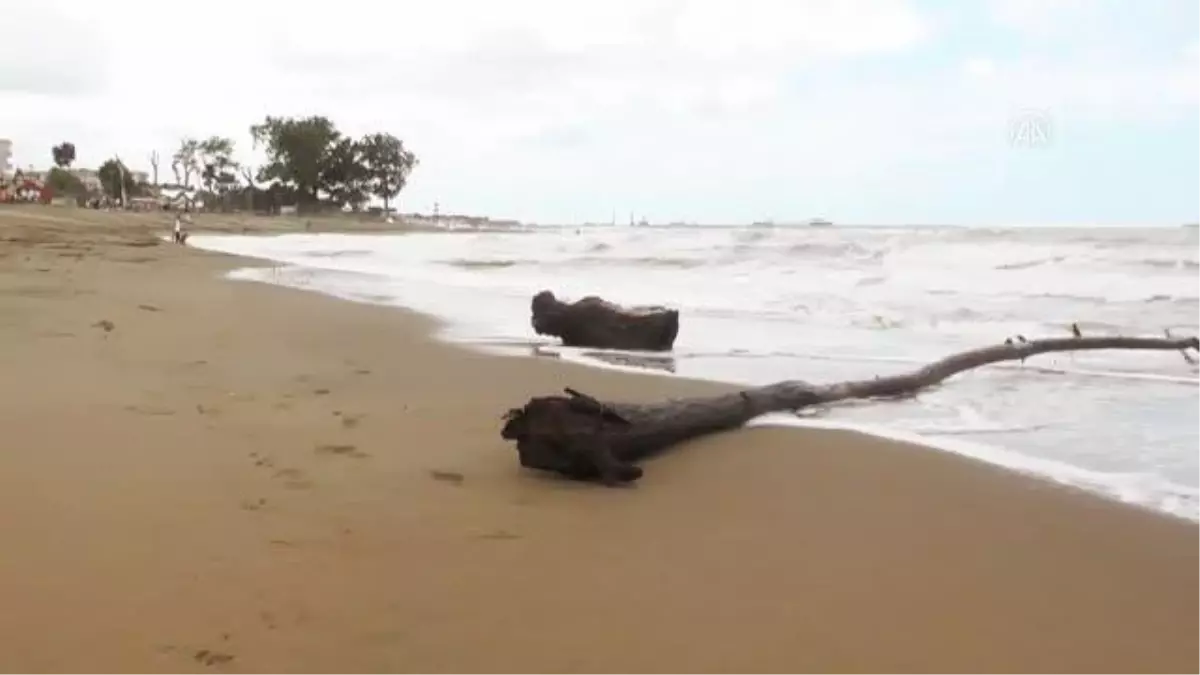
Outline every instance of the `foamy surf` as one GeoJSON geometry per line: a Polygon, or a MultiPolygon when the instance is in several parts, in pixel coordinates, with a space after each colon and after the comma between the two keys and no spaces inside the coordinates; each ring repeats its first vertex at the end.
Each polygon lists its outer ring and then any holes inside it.
{"type": "Polygon", "coordinates": [[[1050,479],[1062,485],[1098,493],[1123,502],[1193,520],[1200,505],[1200,489],[1167,481],[1154,474],[1107,473],[1087,470],[1070,464],[1044,459],[982,443],[935,435],[912,432],[889,427],[801,417],[785,413],[772,413],[752,420],[747,426],[777,426],[850,431],[949,452],[1027,475],[1050,479]]]}
{"type": "MultiPolygon", "coordinates": [[[[274,261],[277,266],[235,271],[231,277],[313,290],[349,300],[413,308],[446,320],[440,337],[502,353],[554,357],[617,370],[723,381],[750,386],[791,378],[823,383],[907,371],[953,352],[988,344],[1012,335],[1052,335],[1076,319],[1087,333],[1155,334],[1166,326],[1182,332],[1196,332],[1196,232],[873,230],[749,232],[731,228],[682,228],[630,231],[603,229],[595,231],[543,230],[513,233],[192,237],[194,245],[274,261]],[[674,304],[683,310],[684,323],[674,352],[666,354],[568,349],[532,335],[528,322],[530,296],[545,287],[572,298],[595,293],[617,302],[674,304]],[[969,275],[964,259],[987,270],[969,275]]],[[[998,364],[957,376],[941,387],[903,401],[856,403],[758,420],[754,424],[812,424],[815,413],[823,423],[924,444],[1200,521],[1197,493],[1197,369],[1175,354],[1099,352],[1037,357],[1025,363],[998,364]]]]}

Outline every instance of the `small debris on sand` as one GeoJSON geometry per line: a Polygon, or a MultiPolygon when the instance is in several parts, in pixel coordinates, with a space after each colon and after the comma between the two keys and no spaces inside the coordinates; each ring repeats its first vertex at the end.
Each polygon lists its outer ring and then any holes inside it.
{"type": "Polygon", "coordinates": [[[456,485],[460,485],[464,482],[465,478],[463,474],[458,472],[453,471],[435,470],[430,470],[430,474],[433,479],[450,483],[456,485]]]}
{"type": "Polygon", "coordinates": [[[230,662],[234,659],[233,655],[213,651],[205,649],[202,649],[195,652],[193,657],[195,661],[205,665],[210,666],[225,664],[230,662]]]}

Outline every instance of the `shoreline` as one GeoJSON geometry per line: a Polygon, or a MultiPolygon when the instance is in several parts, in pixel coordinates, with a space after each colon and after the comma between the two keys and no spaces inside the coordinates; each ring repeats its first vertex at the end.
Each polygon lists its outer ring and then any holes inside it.
{"type": "Polygon", "coordinates": [[[0,209],[0,312],[0,346],[11,359],[11,375],[0,387],[0,413],[11,449],[0,455],[0,526],[7,552],[0,560],[0,594],[9,610],[0,626],[0,645],[12,670],[500,672],[1188,671],[1197,669],[1197,529],[1187,523],[922,447],[843,432],[754,428],[704,438],[646,463],[646,475],[635,489],[615,490],[565,482],[522,471],[498,432],[502,410],[568,384],[602,397],[641,400],[728,390],[711,383],[611,372],[569,363],[490,356],[433,339],[436,322],[408,310],[348,302],[314,293],[218,278],[246,259],[170,246],[133,246],[146,231],[128,223],[12,227],[13,216],[0,209]]]}
{"type": "MultiPolygon", "coordinates": [[[[1200,522],[1196,490],[1161,477],[1153,488],[1171,495],[1151,504],[1140,492],[1146,487],[1126,484],[1125,474],[1097,471],[1061,460],[1042,457],[1027,451],[955,434],[933,434],[882,425],[871,421],[793,419],[783,414],[773,414],[766,420],[757,420],[748,425],[803,429],[835,428],[888,440],[921,445],[929,449],[968,458],[988,466],[1104,498],[1125,505],[1193,523],[1200,522]]],[[[229,269],[224,276],[232,281],[260,283],[333,297],[339,300],[417,312],[438,322],[434,337],[445,344],[505,357],[547,358],[612,372],[659,377],[717,385],[732,390],[750,385],[716,377],[668,372],[654,368],[610,362],[602,356],[621,353],[608,350],[571,349],[529,338],[527,342],[504,344],[454,335],[455,319],[389,301],[351,296],[316,286],[300,285],[265,278],[255,272],[264,269],[305,268],[294,264],[271,259],[241,256],[255,264],[229,269]],[[533,353],[525,353],[527,345],[533,353]]],[[[1039,373],[1059,374],[1063,373],[1175,384],[1194,383],[1195,379],[1151,373],[1133,373],[1066,369],[1030,364],[1019,367],[1039,373]]],[[[1018,370],[1017,365],[1001,364],[992,368],[1018,370]]],[[[922,363],[911,359],[880,359],[875,360],[922,363]]],[[[313,268],[315,275],[327,270],[313,268]]],[[[204,251],[221,252],[218,248],[204,251]]]]}
{"type": "MultiPolygon", "coordinates": [[[[1105,483],[1108,475],[1061,461],[1042,458],[1023,452],[984,442],[947,436],[942,437],[862,422],[843,420],[807,419],[782,413],[771,413],[748,423],[744,428],[766,427],[803,432],[807,430],[827,430],[867,436],[879,440],[917,446],[931,451],[946,453],[975,462],[988,469],[1007,472],[1056,487],[1191,524],[1200,523],[1200,511],[1175,509],[1139,502],[1135,496],[1125,497],[1119,488],[1105,483]]],[[[289,264],[265,259],[241,258],[266,263],[229,270],[221,276],[235,283],[257,283],[331,297],[339,301],[417,313],[433,322],[431,338],[449,346],[503,358],[530,359],[548,359],[592,369],[628,375],[664,378],[688,384],[716,385],[730,391],[749,386],[730,381],[683,375],[658,369],[608,362],[594,355],[575,353],[583,350],[539,343],[505,345],[450,337],[445,334],[451,319],[401,305],[344,297],[314,288],[301,288],[255,278],[236,278],[231,275],[237,272],[287,266],[289,264]],[[540,350],[543,345],[561,351],[548,353],[540,350]],[[523,347],[531,347],[528,354],[523,347]]],[[[1151,374],[1131,374],[1128,379],[1171,377],[1151,374]]],[[[1181,378],[1170,378],[1172,383],[1181,378]]]]}

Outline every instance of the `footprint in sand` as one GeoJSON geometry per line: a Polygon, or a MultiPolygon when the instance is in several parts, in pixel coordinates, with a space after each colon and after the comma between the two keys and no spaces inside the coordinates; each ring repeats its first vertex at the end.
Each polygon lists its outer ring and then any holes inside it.
{"type": "Polygon", "coordinates": [[[341,418],[341,424],[343,428],[350,429],[356,428],[364,416],[364,415],[345,414],[341,411],[336,410],[332,412],[333,416],[341,418]]]}
{"type": "Polygon", "coordinates": [[[219,416],[221,412],[220,408],[211,405],[207,406],[202,404],[196,404],[196,410],[198,414],[210,416],[219,416]]]}
{"type": "Polygon", "coordinates": [[[284,468],[275,472],[274,477],[284,481],[284,487],[288,489],[302,490],[312,488],[314,484],[311,480],[308,480],[307,476],[302,470],[291,468],[284,468]]]}
{"type": "Polygon", "coordinates": [[[258,511],[264,509],[267,504],[267,500],[264,498],[259,498],[256,500],[243,500],[241,503],[241,509],[249,511],[258,511]]]}
{"type": "Polygon", "coordinates": [[[273,468],[274,464],[270,458],[263,456],[256,452],[252,452],[247,456],[253,460],[256,467],[273,468]]]}
{"type": "Polygon", "coordinates": [[[193,655],[193,659],[197,662],[207,666],[214,666],[226,664],[234,660],[235,656],[230,654],[206,649],[198,649],[193,655]]]}
{"type": "Polygon", "coordinates": [[[435,480],[449,483],[456,486],[460,486],[465,480],[465,476],[459,472],[433,469],[429,472],[431,477],[435,480]]]}
{"type": "Polygon", "coordinates": [[[521,535],[506,530],[500,529],[476,535],[478,539],[500,541],[505,541],[521,539],[521,535]]]}
{"type": "Polygon", "coordinates": [[[346,456],[356,458],[364,458],[370,456],[362,451],[358,450],[356,446],[352,444],[321,444],[314,447],[315,454],[346,456]]]}
{"type": "MultiPolygon", "coordinates": [[[[168,645],[160,645],[155,648],[159,653],[168,654],[181,653],[190,654],[193,660],[207,666],[217,666],[227,664],[235,659],[235,655],[208,649],[193,649],[166,644],[168,645]]],[[[231,636],[226,632],[221,638],[223,642],[228,642],[231,636]]]]}
{"type": "Polygon", "coordinates": [[[161,406],[143,405],[128,405],[124,407],[126,411],[149,416],[166,416],[175,415],[175,410],[161,406]]]}

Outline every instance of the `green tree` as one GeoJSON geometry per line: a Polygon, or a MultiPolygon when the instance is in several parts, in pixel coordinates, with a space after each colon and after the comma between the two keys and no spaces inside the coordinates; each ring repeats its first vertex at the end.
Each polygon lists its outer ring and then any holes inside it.
{"type": "Polygon", "coordinates": [[[171,167],[176,179],[176,184],[183,187],[189,187],[191,177],[201,172],[202,168],[200,164],[200,142],[193,138],[184,138],[172,157],[171,167]]]}
{"type": "Polygon", "coordinates": [[[331,150],[322,170],[320,181],[323,190],[328,193],[332,201],[339,205],[349,204],[355,211],[360,210],[367,200],[369,193],[368,175],[364,159],[362,145],[350,138],[342,138],[331,150]]]}
{"type": "Polygon", "coordinates": [[[69,168],[76,158],[76,149],[73,143],[69,142],[65,142],[52,147],[52,153],[53,161],[56,166],[61,168],[65,167],[69,168]]]}
{"type": "Polygon", "coordinates": [[[228,138],[213,136],[198,144],[196,158],[201,169],[200,176],[206,190],[211,193],[223,196],[237,186],[237,176],[235,172],[238,167],[238,163],[232,159],[234,144],[232,140],[228,138]]]}
{"type": "Polygon", "coordinates": [[[130,196],[137,194],[137,186],[130,172],[120,161],[114,158],[103,163],[98,170],[98,176],[105,194],[111,198],[116,199],[122,199],[122,183],[124,183],[124,194],[130,196]]]}
{"type": "Polygon", "coordinates": [[[367,188],[369,192],[383,201],[385,213],[390,210],[390,200],[400,193],[405,186],[412,169],[419,163],[414,153],[405,148],[402,140],[390,134],[384,133],[375,133],[364,137],[360,142],[362,158],[367,178],[367,188]]]}
{"type": "Polygon", "coordinates": [[[323,116],[312,116],[304,118],[288,118],[267,116],[261,124],[253,125],[250,130],[255,146],[261,146],[265,149],[267,162],[258,169],[257,180],[261,182],[276,181],[299,192],[304,200],[314,205],[319,203],[319,192],[328,185],[323,180],[323,176],[329,176],[330,159],[341,139],[341,135],[332,121],[323,116]]]}
{"type": "Polygon", "coordinates": [[[61,167],[56,166],[48,172],[46,183],[53,191],[54,195],[71,196],[81,196],[87,194],[87,189],[79,178],[69,171],[61,167]]]}

